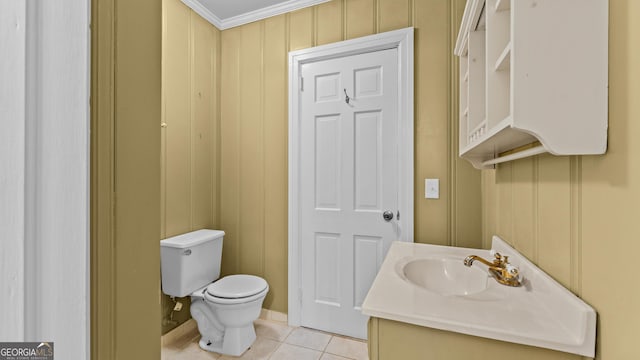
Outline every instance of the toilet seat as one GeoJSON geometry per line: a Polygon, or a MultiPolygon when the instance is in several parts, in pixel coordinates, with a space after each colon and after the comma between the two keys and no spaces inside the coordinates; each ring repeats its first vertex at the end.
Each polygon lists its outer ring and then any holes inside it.
{"type": "Polygon", "coordinates": [[[268,292],[268,285],[266,281],[260,277],[249,275],[229,275],[207,286],[204,295],[205,300],[219,304],[236,304],[249,302],[262,297],[268,292]]]}

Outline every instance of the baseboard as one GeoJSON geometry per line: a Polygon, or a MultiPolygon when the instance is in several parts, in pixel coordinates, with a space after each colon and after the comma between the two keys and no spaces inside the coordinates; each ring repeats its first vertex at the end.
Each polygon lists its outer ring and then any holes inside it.
{"type": "Polygon", "coordinates": [[[260,316],[260,319],[264,320],[268,320],[278,322],[285,323],[285,325],[288,321],[288,317],[286,313],[283,313],[267,309],[262,309],[260,316]]]}
{"type": "Polygon", "coordinates": [[[161,345],[162,347],[176,343],[179,340],[189,337],[190,339],[198,335],[197,323],[194,319],[190,319],[185,322],[167,333],[161,337],[161,345]]]}

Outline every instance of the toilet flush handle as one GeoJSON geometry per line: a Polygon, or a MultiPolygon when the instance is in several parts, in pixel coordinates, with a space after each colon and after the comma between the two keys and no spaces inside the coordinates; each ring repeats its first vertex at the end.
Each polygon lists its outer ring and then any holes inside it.
{"type": "Polygon", "coordinates": [[[187,249],[183,251],[183,255],[187,256],[190,255],[191,255],[192,251],[191,249],[187,249]]]}

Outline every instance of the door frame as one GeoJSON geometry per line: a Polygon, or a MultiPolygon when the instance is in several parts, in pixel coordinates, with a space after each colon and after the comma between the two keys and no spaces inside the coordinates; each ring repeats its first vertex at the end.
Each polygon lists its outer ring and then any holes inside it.
{"type": "Polygon", "coordinates": [[[414,186],[413,181],[414,167],[414,29],[411,27],[403,29],[387,32],[291,52],[289,54],[289,117],[288,150],[289,179],[288,194],[288,323],[292,326],[301,326],[301,303],[300,264],[301,258],[300,233],[300,173],[300,119],[299,92],[301,80],[300,73],[303,64],[394,48],[398,49],[398,77],[399,81],[398,112],[398,155],[400,159],[399,182],[399,196],[398,203],[401,221],[399,223],[401,230],[399,241],[412,242],[414,229],[414,186]]]}

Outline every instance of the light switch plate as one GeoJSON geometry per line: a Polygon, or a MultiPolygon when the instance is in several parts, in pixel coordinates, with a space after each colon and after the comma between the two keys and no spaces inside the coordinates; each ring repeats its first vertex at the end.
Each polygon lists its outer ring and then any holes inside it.
{"type": "Polygon", "coordinates": [[[425,179],[425,198],[430,199],[439,199],[439,179],[425,179]]]}

